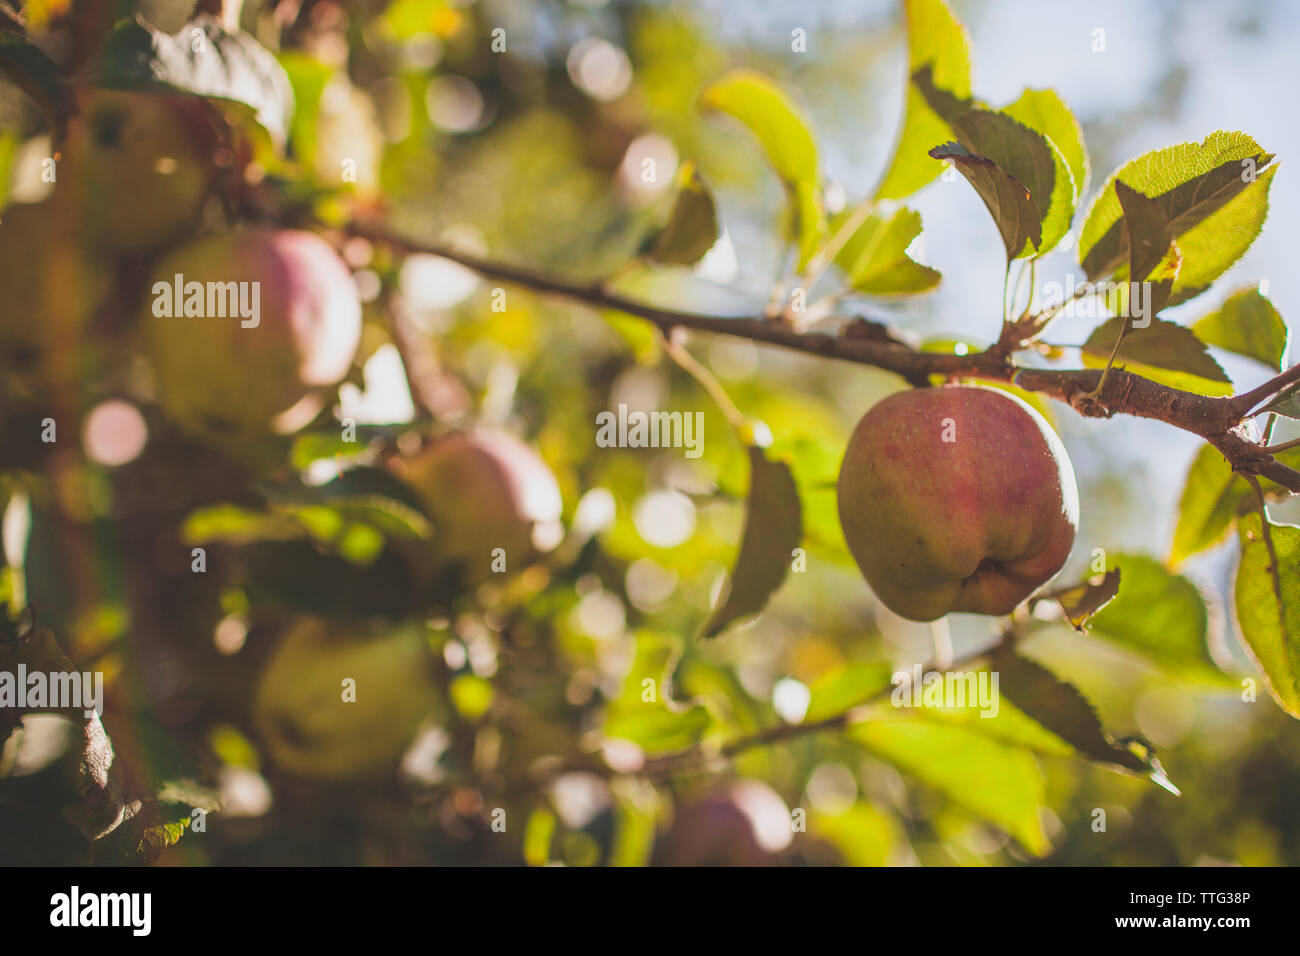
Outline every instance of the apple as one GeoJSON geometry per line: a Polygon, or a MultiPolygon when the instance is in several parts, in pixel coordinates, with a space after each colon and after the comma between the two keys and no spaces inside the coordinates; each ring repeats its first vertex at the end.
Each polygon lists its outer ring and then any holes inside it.
{"type": "Polygon", "coordinates": [[[389,630],[368,631],[313,617],[300,619],[283,635],[264,666],[255,689],[252,710],[254,726],[277,767],[299,777],[335,780],[379,776],[393,772],[425,719],[443,717],[444,703],[436,684],[433,659],[423,624],[408,624],[389,630]],[[356,699],[344,699],[350,687],[356,699]]]}
{"type": "Polygon", "coordinates": [[[154,269],[141,322],[142,337],[156,374],[159,402],[169,419],[193,432],[218,437],[294,430],[307,423],[323,406],[326,388],[337,384],[349,371],[360,341],[362,315],[358,294],[347,266],[324,239],[309,232],[256,230],[201,237],[172,250],[154,269]]]}
{"type": "Polygon", "coordinates": [[[654,852],[654,864],[661,866],[761,866],[778,864],[778,858],[759,844],[752,819],[725,791],[676,805],[672,828],[657,841],[654,852]]]}
{"type": "Polygon", "coordinates": [[[1079,509],[1075,477],[1067,453],[1052,428],[1038,413],[1013,395],[988,387],[957,385],[898,392],[875,405],[860,420],[849,441],[838,479],[838,510],[847,545],[877,597],[891,610],[911,620],[930,621],[952,612],[1006,615],[1062,568],[1074,541],[1079,509]]]}
{"type": "Polygon", "coordinates": [[[5,302],[0,307],[0,365],[9,375],[23,375],[58,359],[65,363],[63,380],[75,381],[78,348],[84,343],[84,331],[114,287],[109,263],[89,253],[76,242],[75,225],[62,216],[52,202],[10,206],[0,212],[0,288],[5,302]]]}
{"type": "Polygon", "coordinates": [[[544,460],[529,445],[507,433],[484,427],[442,436],[411,457],[393,459],[389,467],[416,492],[434,524],[433,547],[437,565],[444,571],[458,568],[469,586],[480,584],[493,576],[496,549],[504,549],[505,571],[515,571],[536,556],[533,537],[537,525],[558,523],[563,504],[556,479],[544,460]]]}
{"type": "Polygon", "coordinates": [[[77,112],[70,118],[60,152],[54,202],[77,217],[81,239],[92,248],[117,251],[149,250],[176,239],[197,226],[201,208],[221,170],[217,162],[221,118],[207,101],[199,97],[83,88],[76,91],[77,112]]]}

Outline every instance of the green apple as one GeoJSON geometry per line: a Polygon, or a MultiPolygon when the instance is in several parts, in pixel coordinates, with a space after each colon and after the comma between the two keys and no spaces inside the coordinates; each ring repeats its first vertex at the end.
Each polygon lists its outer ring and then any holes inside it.
{"type": "Polygon", "coordinates": [[[503,556],[507,573],[521,568],[537,555],[533,535],[538,524],[553,524],[561,518],[562,500],[556,479],[544,460],[527,444],[505,432],[480,427],[471,431],[453,433],[438,439],[412,457],[394,459],[391,466],[395,473],[416,491],[434,523],[433,550],[440,569],[459,568],[467,584],[476,585],[490,579],[503,556]]]}
{"type": "Polygon", "coordinates": [[[221,170],[217,163],[220,116],[203,98],[84,88],[76,92],[77,113],[70,119],[60,151],[54,202],[77,218],[82,241],[94,249],[129,251],[154,249],[193,230],[198,224],[200,210],[221,170]]]}
{"type": "Polygon", "coordinates": [[[257,230],[233,232],[196,239],[173,250],[155,267],[141,321],[142,338],[156,374],[159,402],[169,419],[195,433],[217,437],[262,434],[299,428],[321,409],[328,387],[336,385],[349,370],[360,341],[362,306],[348,268],[325,240],[309,232],[257,230]]]}
{"type": "Polygon", "coordinates": [[[254,693],[253,718],[257,732],[277,767],[296,776],[334,780],[378,776],[393,772],[425,719],[443,717],[444,703],[435,681],[434,663],[423,625],[415,624],[369,633],[317,618],[302,618],[283,635],[262,670],[254,693]]]}
{"type": "Polygon", "coordinates": [[[903,391],[874,405],[856,426],[848,444],[838,480],[838,509],[847,545],[876,595],[889,608],[909,620],[930,621],[954,611],[1004,616],[1059,571],[1073,546],[1079,509],[1075,477],[1066,451],[1050,425],[1028,405],[1003,391],[977,386],[947,386],[903,391]]]}

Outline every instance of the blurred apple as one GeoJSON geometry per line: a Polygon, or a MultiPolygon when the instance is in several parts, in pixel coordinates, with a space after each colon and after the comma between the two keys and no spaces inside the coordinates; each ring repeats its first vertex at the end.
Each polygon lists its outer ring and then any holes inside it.
{"type": "Polygon", "coordinates": [[[657,841],[654,856],[654,865],[671,866],[751,866],[774,865],[777,857],[759,844],[752,819],[728,794],[720,793],[677,806],[671,829],[657,841]]]}
{"type": "Polygon", "coordinates": [[[325,240],[309,232],[258,230],[203,237],[175,249],[155,267],[142,320],[142,336],[157,376],[158,398],[169,419],[194,432],[219,437],[297,430],[323,407],[327,387],[336,385],[349,371],[361,337],[361,305],[349,269],[325,240]]]}
{"type": "Polygon", "coordinates": [[[113,288],[113,276],[107,263],[84,250],[75,239],[74,225],[63,219],[50,201],[35,204],[9,206],[0,213],[0,292],[4,301],[0,311],[0,364],[8,374],[24,375],[51,361],[63,361],[68,376],[74,375],[86,327],[113,288]]]}
{"type": "Polygon", "coordinates": [[[375,776],[392,773],[426,717],[442,717],[443,702],[435,681],[432,656],[423,625],[413,624],[386,631],[370,632],[317,618],[302,618],[284,634],[264,667],[255,690],[252,716],[261,739],[278,768],[298,776],[330,780],[375,776]],[[344,700],[346,679],[354,682],[355,701],[344,700]]]}
{"type": "Polygon", "coordinates": [[[81,238],[90,248],[129,251],[156,248],[197,228],[201,207],[221,169],[217,162],[220,124],[224,122],[208,102],[198,97],[82,88],[76,92],[77,113],[70,119],[61,152],[54,202],[77,218],[81,238]]]}
{"type": "Polygon", "coordinates": [[[528,445],[507,433],[480,427],[472,431],[453,433],[437,440],[412,457],[394,459],[390,467],[417,492],[434,523],[433,552],[440,569],[460,568],[468,585],[477,585],[493,576],[496,549],[503,549],[506,571],[516,571],[537,556],[534,534],[539,525],[553,525],[561,518],[562,500],[556,479],[544,460],[528,445]]]}

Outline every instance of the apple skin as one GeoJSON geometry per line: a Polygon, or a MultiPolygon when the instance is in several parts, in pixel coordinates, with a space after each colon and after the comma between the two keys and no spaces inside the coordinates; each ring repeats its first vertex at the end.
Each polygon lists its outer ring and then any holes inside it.
{"type": "Polygon", "coordinates": [[[197,226],[201,209],[221,171],[215,161],[218,124],[224,122],[204,99],[194,97],[84,88],[76,91],[77,112],[69,121],[62,147],[53,202],[78,216],[81,240],[92,249],[135,252],[152,249],[179,238],[197,226]]]}
{"type": "Polygon", "coordinates": [[[410,457],[394,459],[389,467],[416,492],[434,524],[432,545],[436,564],[443,571],[459,568],[467,585],[475,586],[495,576],[492,569],[494,549],[504,548],[509,573],[519,569],[537,555],[531,538],[536,523],[558,521],[562,510],[562,498],[556,479],[544,460],[530,446],[506,432],[481,427],[470,431],[450,433],[410,457]]]}
{"type": "Polygon", "coordinates": [[[252,711],[256,731],[277,767],[298,777],[335,780],[382,776],[393,772],[425,719],[445,717],[445,703],[436,683],[433,658],[422,625],[412,624],[374,633],[309,616],[298,621],[283,635],[264,666],[255,690],[252,711]],[[355,679],[355,702],[342,700],[344,678],[355,679]]]}
{"type": "Polygon", "coordinates": [[[153,271],[141,320],[142,337],[156,373],[159,402],[170,420],[197,434],[228,437],[292,430],[305,424],[322,407],[324,389],[337,384],[348,372],[360,342],[362,315],[358,294],[348,268],[325,240],[309,232],[256,230],[197,238],[166,255],[153,271]],[[156,316],[160,285],[173,287],[176,274],[188,282],[260,283],[260,315],[256,326],[245,327],[238,315],[218,317],[156,316]]]}
{"type": "Polygon", "coordinates": [[[1067,558],[1077,529],[1079,506],[1075,477],[1066,451],[1048,422],[1017,397],[991,388],[964,385],[909,390],[892,395],[872,407],[856,426],[847,447],[838,480],[838,509],[847,545],[881,603],[905,618],[930,622],[952,611],[1004,616],[1058,572],[1067,558]]]}

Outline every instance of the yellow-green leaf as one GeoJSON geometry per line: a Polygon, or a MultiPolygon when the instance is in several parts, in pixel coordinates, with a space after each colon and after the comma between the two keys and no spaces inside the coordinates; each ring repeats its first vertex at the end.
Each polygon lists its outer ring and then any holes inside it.
{"type": "MultiPolygon", "coordinates": [[[[1266,192],[1267,186],[1258,184],[1264,169],[1273,158],[1245,133],[1218,131],[1199,143],[1185,143],[1147,153],[1125,164],[1111,175],[1086,214],[1079,242],[1080,260],[1090,279],[1103,278],[1128,265],[1129,254],[1127,234],[1121,225],[1122,209],[1113,184],[1120,178],[1133,189],[1158,200],[1178,239],[1228,205],[1236,197],[1246,191],[1266,192]]],[[[1217,222],[1218,229],[1238,224],[1251,239],[1258,230],[1251,225],[1258,210],[1252,205],[1234,208],[1234,222],[1217,222]],[[1235,223],[1238,213],[1245,221],[1235,223]]],[[[1205,256],[1205,246],[1198,241],[1191,250],[1183,250],[1189,261],[1205,256]]],[[[1191,263],[1189,275],[1201,276],[1202,267],[1191,263]]]]}
{"type": "MultiPolygon", "coordinates": [[[[933,85],[958,97],[969,97],[971,64],[970,41],[964,29],[943,0],[904,0],[908,48],[908,77],[928,64],[933,85]]],[[[926,157],[932,148],[951,137],[947,125],[934,111],[914,84],[909,82],[906,87],[903,123],[893,157],[876,190],[876,199],[900,199],[915,192],[935,179],[942,170],[928,162],[926,157]]]]}
{"type": "Polygon", "coordinates": [[[1288,327],[1270,300],[1260,292],[1257,285],[1239,290],[1229,296],[1219,308],[1204,316],[1192,325],[1192,330],[1204,342],[1256,360],[1278,372],[1284,367],[1288,343],[1288,327]]]}
{"type": "Polygon", "coordinates": [[[1004,745],[967,727],[940,724],[884,711],[877,718],[853,726],[849,733],[852,739],[912,776],[933,787],[968,812],[1005,830],[1033,855],[1043,855],[1051,848],[1042,827],[1039,810],[1045,803],[1045,779],[1034,755],[1026,751],[1004,745]]]}
{"type": "Polygon", "coordinates": [[[1251,655],[1263,674],[1268,688],[1281,707],[1292,716],[1300,719],[1300,527],[1269,522],[1267,539],[1260,515],[1252,512],[1238,521],[1241,555],[1233,595],[1237,624],[1251,655]]]}
{"type": "MultiPolygon", "coordinates": [[[[844,270],[847,284],[860,292],[879,295],[922,292],[934,288],[942,278],[940,273],[909,258],[906,253],[907,248],[921,231],[921,216],[910,209],[900,208],[892,213],[872,212],[844,243],[834,261],[844,270]]],[[[832,232],[853,214],[846,212],[832,222],[832,232]]]]}
{"type": "MultiPolygon", "coordinates": [[[[1180,389],[1206,395],[1219,396],[1232,394],[1233,388],[1230,379],[1191,330],[1166,320],[1154,319],[1147,327],[1132,329],[1122,343],[1115,364],[1143,377],[1180,389]]],[[[1084,364],[1096,368],[1104,367],[1114,347],[1116,339],[1129,319],[1121,316],[1110,319],[1097,328],[1082,347],[1084,364]]]]}
{"type": "Polygon", "coordinates": [[[1049,89],[1025,89],[1017,100],[1000,110],[1049,139],[1058,149],[1065,161],[1074,184],[1076,202],[1086,189],[1090,170],[1082,130],[1076,118],[1056,91],[1049,89]]]}
{"type": "Polygon", "coordinates": [[[766,76],[751,70],[734,70],[709,86],[700,95],[700,103],[705,108],[727,113],[747,127],[759,141],[770,164],[786,188],[789,224],[800,248],[800,269],[810,259],[825,231],[825,214],[820,194],[818,149],[808,122],[792,99],[766,76]]]}

